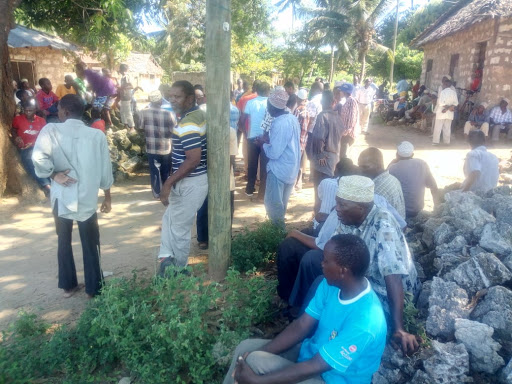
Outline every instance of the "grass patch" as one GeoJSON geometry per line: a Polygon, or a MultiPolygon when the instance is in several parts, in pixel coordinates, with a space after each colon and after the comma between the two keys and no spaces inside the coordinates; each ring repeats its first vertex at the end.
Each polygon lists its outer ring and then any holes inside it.
{"type": "Polygon", "coordinates": [[[33,314],[21,314],[16,323],[4,334],[0,343],[0,383],[54,382],[59,383],[116,382],[118,371],[128,371],[132,377],[143,383],[212,383],[221,381],[234,346],[241,340],[249,336],[249,327],[267,321],[271,315],[271,301],[274,295],[276,282],[268,280],[253,271],[245,275],[231,269],[226,279],[222,284],[211,282],[202,277],[180,276],[141,281],[135,274],[132,279],[115,279],[104,288],[101,295],[91,302],[79,319],[75,327],[61,327],[52,329],[33,314]]]}

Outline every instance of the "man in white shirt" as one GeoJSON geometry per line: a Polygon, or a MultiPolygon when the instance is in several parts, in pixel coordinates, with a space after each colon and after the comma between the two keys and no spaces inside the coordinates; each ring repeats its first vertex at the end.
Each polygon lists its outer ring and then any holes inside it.
{"type": "Polygon", "coordinates": [[[451,87],[452,83],[447,76],[444,76],[442,85],[443,89],[440,94],[437,102],[435,111],[436,115],[433,137],[433,145],[439,145],[441,132],[443,133],[443,140],[444,144],[449,145],[450,143],[451,129],[451,125],[454,118],[454,113],[455,109],[458,104],[458,100],[456,92],[451,87]]]}
{"type": "Polygon", "coordinates": [[[312,84],[310,92],[311,96],[311,100],[306,104],[306,108],[308,113],[309,118],[308,131],[310,133],[312,132],[315,125],[317,116],[322,112],[322,93],[324,89],[323,83],[317,81],[312,84]]]}
{"type": "Polygon", "coordinates": [[[52,178],[51,200],[58,238],[58,256],[59,280],[58,287],[64,290],[64,297],[70,297],[77,291],[78,285],[71,243],[73,221],[77,221],[82,247],[84,263],[85,290],[89,297],[97,296],[102,286],[102,272],[100,264],[100,253],[99,230],[96,209],[97,211],[98,192],[100,188],[104,190],[105,196],[100,212],[108,213],[111,209],[110,188],[113,182],[109,150],[105,135],[99,130],[86,126],[81,119],[84,111],[84,106],[80,96],[71,94],[63,97],[58,104],[58,118],[63,123],[49,123],[42,129],[35,144],[32,157],[36,174],[40,177],[48,177],[52,178]]]}
{"type": "Polygon", "coordinates": [[[472,150],[467,154],[464,165],[464,169],[465,179],[462,185],[462,190],[483,193],[485,193],[497,186],[499,177],[498,158],[493,154],[487,151],[485,144],[485,134],[479,130],[469,132],[468,141],[472,150]]]}
{"type": "Polygon", "coordinates": [[[363,87],[358,88],[355,97],[358,103],[359,107],[359,119],[361,130],[362,135],[369,135],[368,130],[369,120],[371,109],[371,104],[375,96],[375,89],[371,85],[371,79],[366,79],[363,87]]]}

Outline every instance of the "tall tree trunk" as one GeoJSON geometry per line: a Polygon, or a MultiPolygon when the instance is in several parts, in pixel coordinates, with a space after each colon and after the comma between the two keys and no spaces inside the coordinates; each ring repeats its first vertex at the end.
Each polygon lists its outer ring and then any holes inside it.
{"type": "Polygon", "coordinates": [[[361,66],[360,83],[363,84],[364,84],[365,73],[366,67],[366,52],[363,52],[362,55],[361,62],[361,66]]]}
{"type": "Polygon", "coordinates": [[[1,102],[0,115],[0,198],[6,193],[15,193],[30,198],[41,196],[43,192],[38,192],[38,188],[35,182],[29,178],[22,168],[19,156],[15,147],[10,139],[10,131],[15,108],[13,97],[12,74],[7,41],[10,30],[13,26],[13,11],[22,0],[4,0],[0,2],[0,24],[2,28],[0,31],[0,98],[1,102]]]}
{"type": "Polygon", "coordinates": [[[328,82],[331,83],[333,79],[334,73],[334,47],[335,46],[331,45],[330,66],[330,69],[328,82]]]}

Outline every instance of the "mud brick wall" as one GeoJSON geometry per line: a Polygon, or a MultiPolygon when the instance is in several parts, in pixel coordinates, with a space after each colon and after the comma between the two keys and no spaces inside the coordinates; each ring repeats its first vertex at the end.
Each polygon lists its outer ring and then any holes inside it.
{"type": "Polygon", "coordinates": [[[452,54],[459,54],[458,65],[453,74],[454,79],[457,83],[457,87],[469,89],[471,82],[471,75],[478,66],[479,43],[487,42],[485,56],[481,90],[477,97],[476,101],[481,102],[485,101],[491,105],[497,104],[502,97],[512,98],[512,18],[488,19],[469,28],[423,46],[424,52],[424,58],[422,70],[421,82],[424,83],[426,78],[427,61],[432,58],[433,62],[432,72],[430,76],[431,80],[429,86],[432,90],[437,90],[443,76],[449,73],[452,54]]]}

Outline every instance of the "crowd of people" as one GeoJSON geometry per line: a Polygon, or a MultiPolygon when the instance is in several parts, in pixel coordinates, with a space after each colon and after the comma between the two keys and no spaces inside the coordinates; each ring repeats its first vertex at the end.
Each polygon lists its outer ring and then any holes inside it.
{"type": "MultiPolygon", "coordinates": [[[[314,200],[310,202],[314,218],[310,228],[290,231],[277,250],[278,294],[289,306],[285,313],[296,320],[273,340],[247,340],[238,347],[224,383],[277,382],[323,383],[346,382],[370,382],[372,374],[378,369],[388,333],[388,340],[407,355],[418,349],[418,337],[405,331],[403,323],[403,311],[408,302],[414,303],[421,289],[413,259],[403,231],[408,221],[423,211],[425,190],[430,189],[435,205],[440,200],[437,184],[427,164],[414,156],[414,145],[406,140],[397,146],[396,159],[386,166],[381,151],[374,147],[364,149],[355,165],[347,155],[358,134],[369,134],[368,121],[376,90],[369,78],[364,84],[336,83],[332,91],[318,78],[309,89],[296,87],[292,81],[273,88],[265,81],[238,81],[230,99],[229,153],[232,163],[230,193],[233,217],[234,207],[234,162],[241,140],[246,173],[245,195],[263,200],[268,219],[284,229],[288,200],[293,190],[300,190],[306,181],[305,164],[309,160],[310,177],[314,190],[314,200]]],[[[186,273],[191,244],[191,233],[195,217],[200,248],[208,248],[207,97],[204,87],[185,81],[177,81],[149,94],[149,106],[138,113],[138,124],[134,123],[132,103],[134,89],[127,74],[127,66],[120,66],[121,80],[117,88],[108,73],[99,74],[77,63],[77,77],[86,81],[94,95],[69,76],[54,95],[49,79],[40,79],[41,90],[34,97],[20,94],[22,111],[13,121],[14,138],[29,171],[50,194],[58,239],[59,286],[67,298],[75,293],[78,287],[71,243],[72,222],[77,220],[84,257],[85,292],[92,298],[100,292],[103,277],[100,262],[99,230],[96,211],[99,188],[105,191],[101,212],[111,211],[110,187],[114,183],[106,135],[84,123],[84,111],[89,103],[96,112],[92,120],[111,124],[109,112],[118,101],[123,123],[129,131],[137,127],[145,133],[152,194],[164,204],[159,253],[160,273],[186,273]]],[[[498,179],[498,158],[486,150],[484,125],[470,125],[467,134],[471,150],[466,157],[462,190],[484,193],[496,186],[498,179]]],[[[450,90],[450,80],[445,78],[438,106],[442,108],[433,134],[445,132],[450,110],[456,103],[450,90]]],[[[507,129],[508,100],[504,99],[490,114],[490,123],[507,129]]]]}

